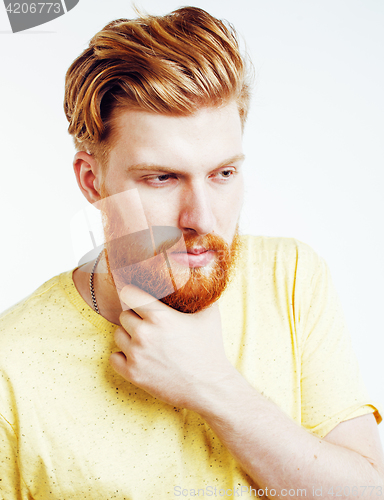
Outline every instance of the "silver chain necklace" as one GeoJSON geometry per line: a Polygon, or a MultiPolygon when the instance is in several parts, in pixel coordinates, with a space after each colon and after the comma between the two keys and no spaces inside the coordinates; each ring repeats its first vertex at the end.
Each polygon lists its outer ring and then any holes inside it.
{"type": "Polygon", "coordinates": [[[93,305],[95,311],[100,315],[100,312],[97,304],[94,287],[93,281],[94,279],[94,275],[96,268],[101,256],[103,251],[102,250],[96,259],[91,272],[90,275],[89,283],[90,291],[91,296],[93,305]]]}

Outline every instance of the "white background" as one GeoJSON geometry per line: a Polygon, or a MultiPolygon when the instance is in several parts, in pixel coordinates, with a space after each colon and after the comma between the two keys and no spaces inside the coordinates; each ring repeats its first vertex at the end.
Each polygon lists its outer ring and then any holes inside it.
{"type": "MultiPolygon", "coordinates": [[[[243,232],[273,236],[293,236],[309,244],[325,258],[329,265],[344,308],[363,374],[373,399],[384,403],[384,388],[382,371],[384,292],[383,188],[384,128],[384,2],[379,0],[197,0],[193,4],[232,22],[245,40],[256,69],[256,85],[245,140],[247,191],[241,227],[243,232]]],[[[82,207],[82,199],[72,171],[73,148],[62,107],[65,72],[74,58],[78,56],[94,33],[112,19],[135,16],[129,1],[121,0],[82,0],[72,11],[58,19],[23,33],[12,34],[2,1],[0,7],[0,60],[1,222],[1,266],[0,311],[8,308],[54,275],[75,266],[69,229],[71,217],[82,207]]],[[[182,5],[174,0],[143,0],[137,4],[153,14],[164,14],[182,5]]]]}

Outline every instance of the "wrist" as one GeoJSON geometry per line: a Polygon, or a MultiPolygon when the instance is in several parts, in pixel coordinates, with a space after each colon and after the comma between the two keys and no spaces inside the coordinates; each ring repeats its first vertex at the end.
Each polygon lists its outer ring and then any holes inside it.
{"type": "Polygon", "coordinates": [[[257,392],[244,378],[233,365],[228,362],[228,366],[221,370],[220,373],[210,379],[205,379],[199,388],[196,403],[191,409],[201,415],[208,423],[212,420],[225,419],[226,415],[238,407],[244,399],[257,392]]]}

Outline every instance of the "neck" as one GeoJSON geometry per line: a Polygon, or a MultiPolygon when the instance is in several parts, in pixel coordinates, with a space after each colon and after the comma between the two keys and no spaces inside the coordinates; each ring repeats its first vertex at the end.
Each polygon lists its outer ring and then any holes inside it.
{"type": "MultiPolygon", "coordinates": [[[[106,319],[112,323],[120,325],[119,317],[122,311],[120,301],[115,287],[109,276],[104,255],[102,255],[96,269],[93,281],[95,295],[100,314],[106,319]]],[[[85,302],[93,309],[94,309],[91,297],[89,283],[90,274],[92,270],[95,260],[76,269],[73,274],[73,280],[76,287],[85,302]]]]}

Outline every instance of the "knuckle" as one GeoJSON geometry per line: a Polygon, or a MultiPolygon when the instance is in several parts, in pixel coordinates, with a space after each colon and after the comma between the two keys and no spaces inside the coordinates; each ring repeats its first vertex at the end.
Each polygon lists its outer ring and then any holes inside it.
{"type": "Polygon", "coordinates": [[[122,334],[126,331],[121,327],[119,327],[121,326],[117,327],[114,333],[114,339],[116,340],[120,338],[121,338],[122,334]]]}
{"type": "Polygon", "coordinates": [[[124,377],[136,385],[140,385],[141,379],[140,374],[140,370],[139,370],[136,362],[129,362],[126,364],[124,377]]]}
{"type": "Polygon", "coordinates": [[[142,325],[138,325],[135,329],[134,335],[133,336],[134,344],[139,347],[145,347],[147,344],[149,333],[148,329],[144,324],[142,325]]]}

